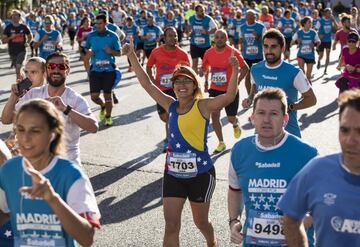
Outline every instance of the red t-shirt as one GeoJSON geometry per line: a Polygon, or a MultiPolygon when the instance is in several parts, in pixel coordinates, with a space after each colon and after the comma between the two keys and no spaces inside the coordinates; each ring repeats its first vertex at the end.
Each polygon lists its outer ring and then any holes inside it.
{"type": "Polygon", "coordinates": [[[93,29],[90,25],[88,28],[80,27],[77,33],[77,38],[80,39],[85,39],[81,41],[80,44],[81,47],[85,47],[86,42],[86,38],[88,34],[88,33],[92,32],[93,29]]]}
{"type": "Polygon", "coordinates": [[[347,37],[350,31],[351,32],[356,32],[356,30],[352,28],[351,28],[349,32],[347,32],[342,29],[337,31],[335,35],[335,40],[340,42],[341,46],[342,49],[346,44],[347,46],[347,37]]]}
{"type": "Polygon", "coordinates": [[[190,66],[190,62],[189,57],[186,51],[181,48],[177,46],[174,51],[169,51],[165,50],[165,45],[160,45],[162,46],[156,48],[152,51],[147,63],[147,67],[151,67],[156,66],[156,86],[158,86],[160,90],[164,91],[165,90],[172,89],[172,80],[171,82],[172,75],[175,69],[178,64],[186,65],[190,66]]]}
{"type": "Polygon", "coordinates": [[[240,68],[246,67],[245,62],[239,50],[238,50],[227,45],[223,51],[219,52],[216,50],[216,46],[211,48],[206,51],[203,60],[203,64],[202,66],[204,71],[207,71],[210,67],[211,71],[211,83],[210,88],[216,90],[226,92],[228,85],[228,81],[230,80],[232,72],[232,68],[229,62],[232,50],[232,49],[236,50],[234,52],[235,57],[238,59],[240,68]]]}
{"type": "Polygon", "coordinates": [[[267,29],[271,28],[272,26],[273,28],[273,21],[274,23],[273,16],[274,15],[269,14],[263,15],[265,14],[261,14],[259,19],[264,25],[266,28],[267,29]]]}

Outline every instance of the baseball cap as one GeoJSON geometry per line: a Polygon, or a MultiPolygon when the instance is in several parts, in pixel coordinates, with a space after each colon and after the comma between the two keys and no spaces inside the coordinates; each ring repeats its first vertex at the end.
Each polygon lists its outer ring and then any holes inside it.
{"type": "Polygon", "coordinates": [[[357,42],[359,39],[359,37],[358,33],[354,32],[350,32],[348,35],[348,41],[351,41],[349,40],[357,42]]]}

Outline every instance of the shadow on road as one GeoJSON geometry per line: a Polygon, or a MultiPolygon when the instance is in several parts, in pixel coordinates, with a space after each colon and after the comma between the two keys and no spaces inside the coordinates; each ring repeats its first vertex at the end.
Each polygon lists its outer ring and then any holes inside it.
{"type": "Polygon", "coordinates": [[[311,124],[316,123],[320,123],[338,114],[338,112],[334,112],[338,109],[338,105],[336,101],[335,99],[334,101],[327,105],[317,109],[313,114],[308,116],[306,113],[301,115],[301,116],[298,121],[302,123],[300,127],[301,130],[303,130],[311,125],[311,124]]]}
{"type": "MultiPolygon", "coordinates": [[[[102,215],[102,225],[121,222],[128,219],[136,216],[147,211],[162,205],[161,196],[162,179],[159,179],[143,187],[134,193],[115,203],[112,202],[117,198],[115,197],[109,197],[103,200],[98,205],[102,215]],[[154,204],[147,206],[148,204],[156,199],[160,200],[154,204]]],[[[97,196],[103,193],[106,187],[118,181],[126,176],[150,163],[162,153],[159,147],[160,147],[161,143],[159,143],[156,149],[141,156],[122,164],[115,168],[95,176],[90,179],[94,189],[95,193],[97,196]]]]}

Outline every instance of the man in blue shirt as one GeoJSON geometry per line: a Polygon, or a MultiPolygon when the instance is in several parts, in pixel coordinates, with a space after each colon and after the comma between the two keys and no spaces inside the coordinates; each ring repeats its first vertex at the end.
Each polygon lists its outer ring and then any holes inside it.
{"type": "Polygon", "coordinates": [[[289,116],[289,121],[285,129],[290,133],[295,135],[301,137],[300,130],[297,119],[297,110],[307,108],[316,104],[316,98],[310,84],[302,70],[283,60],[281,56],[285,49],[285,39],[283,35],[279,30],[273,29],[269,29],[262,37],[265,60],[253,65],[251,69],[251,90],[248,98],[243,101],[243,108],[249,108],[256,92],[264,89],[268,87],[277,87],[283,89],[287,96],[289,116]],[[301,92],[301,98],[298,97],[298,92],[301,92]]]}
{"type": "Polygon", "coordinates": [[[231,236],[231,241],[240,245],[244,240],[244,246],[285,246],[285,237],[282,231],[281,218],[281,213],[275,204],[286,190],[287,186],[296,173],[303,168],[308,161],[318,154],[316,148],[284,130],[288,120],[286,95],[280,88],[267,88],[256,95],[254,99],[254,109],[251,118],[257,134],[243,139],[236,143],[232,150],[229,171],[228,207],[231,236]],[[243,236],[240,232],[242,227],[239,217],[242,209],[242,200],[245,206],[246,219],[243,229],[243,236]]]}
{"type": "Polygon", "coordinates": [[[85,47],[87,50],[86,58],[91,58],[90,74],[89,75],[91,99],[95,103],[101,106],[101,110],[99,116],[100,120],[105,122],[105,125],[109,126],[113,124],[111,114],[113,106],[112,101],[111,94],[115,79],[116,76],[115,71],[116,66],[115,61],[115,56],[121,56],[121,47],[118,35],[106,28],[107,22],[107,17],[103,14],[99,14],[96,18],[96,29],[98,30],[92,32],[88,35],[85,47]],[[99,97],[101,91],[103,91],[104,101],[99,97]]]}
{"type": "Polygon", "coordinates": [[[277,205],[282,210],[285,215],[284,220],[284,231],[287,242],[290,246],[305,246],[306,237],[303,231],[302,220],[306,212],[311,212],[316,233],[316,240],[317,246],[360,246],[360,159],[360,89],[347,91],[340,95],[338,102],[340,107],[339,114],[339,140],[342,152],[313,159],[297,174],[289,185],[287,190],[277,205]]]}

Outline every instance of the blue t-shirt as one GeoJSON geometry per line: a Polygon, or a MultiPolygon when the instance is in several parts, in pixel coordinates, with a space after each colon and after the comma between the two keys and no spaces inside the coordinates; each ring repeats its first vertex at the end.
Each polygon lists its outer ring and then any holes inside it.
{"type": "Polygon", "coordinates": [[[278,145],[270,148],[263,148],[259,143],[256,135],[245,138],[236,143],[233,148],[231,154],[231,163],[233,170],[236,174],[239,182],[238,186],[242,192],[246,215],[246,221],[244,225],[244,246],[280,246],[285,244],[285,240],[279,220],[282,214],[279,210],[276,205],[279,199],[286,190],[291,180],[307,163],[310,160],[317,155],[317,151],[315,147],[290,134],[286,133],[284,137],[278,145]]]}
{"type": "MultiPolygon", "coordinates": [[[[74,247],[78,245],[69,234],[65,232],[60,221],[47,202],[42,199],[37,198],[33,199],[26,193],[19,193],[19,189],[24,186],[32,186],[32,177],[26,173],[23,168],[23,158],[18,156],[10,160],[0,167],[0,188],[5,194],[8,207],[10,211],[11,221],[14,237],[15,247],[26,245],[29,246],[59,246],[74,247]]],[[[57,158],[54,158],[53,162],[56,162],[51,170],[43,174],[50,182],[57,194],[66,202],[68,193],[73,184],[79,179],[85,176],[78,166],[70,161],[57,158]]]]}
{"type": "Polygon", "coordinates": [[[138,38],[138,28],[137,26],[133,24],[132,26],[125,25],[123,26],[123,30],[126,36],[125,37],[125,42],[128,43],[129,43],[131,38],[133,39],[133,44],[135,48],[136,46],[136,42],[138,38]]]}
{"type": "Polygon", "coordinates": [[[143,30],[142,34],[147,37],[144,40],[143,39],[144,45],[144,50],[149,50],[154,49],[157,45],[157,41],[160,37],[162,33],[162,31],[159,26],[152,25],[152,26],[147,25],[147,26],[144,27],[143,30]],[[146,36],[150,36],[148,37],[146,36]]]}
{"type": "Polygon", "coordinates": [[[300,29],[297,33],[297,39],[301,41],[298,45],[299,51],[298,49],[297,57],[303,58],[306,59],[315,59],[315,49],[314,49],[316,41],[317,36],[317,32],[315,30],[311,29],[307,32],[306,32],[302,29],[300,29]]]}
{"type": "Polygon", "coordinates": [[[46,34],[48,37],[48,39],[41,44],[39,48],[39,56],[45,59],[51,54],[55,52],[57,49],[56,43],[57,44],[60,37],[61,37],[61,33],[59,31],[55,30],[51,30],[50,32],[46,32],[44,29],[40,29],[38,32],[39,36],[39,40],[41,40],[46,34]]]}
{"type": "Polygon", "coordinates": [[[161,27],[162,29],[165,25],[165,21],[166,17],[165,15],[159,16],[158,14],[155,18],[156,25],[161,27]]]}
{"type": "Polygon", "coordinates": [[[278,21],[281,23],[281,27],[282,27],[281,31],[285,38],[291,38],[293,35],[295,31],[296,26],[295,21],[293,18],[290,18],[288,19],[284,17],[283,17],[278,21]]]}
{"type": "Polygon", "coordinates": [[[210,40],[210,36],[206,34],[202,34],[202,30],[209,31],[211,18],[210,17],[206,15],[200,20],[196,18],[196,15],[194,15],[189,18],[189,22],[191,27],[191,38],[190,42],[191,44],[201,48],[206,48],[211,46],[210,40]]]}
{"type": "Polygon", "coordinates": [[[115,57],[112,55],[107,53],[104,48],[107,47],[111,48],[112,50],[119,51],[121,50],[121,46],[119,38],[117,34],[107,28],[104,33],[99,33],[98,31],[94,31],[88,34],[85,47],[88,49],[92,49],[93,54],[91,58],[91,70],[99,72],[104,71],[114,71],[115,67],[115,57]]]}
{"type": "Polygon", "coordinates": [[[244,58],[244,59],[251,60],[259,60],[263,59],[262,37],[262,35],[265,30],[265,26],[261,23],[257,22],[249,26],[247,23],[241,25],[240,30],[240,37],[243,41],[242,54],[244,58]]]}
{"type": "Polygon", "coordinates": [[[330,19],[321,18],[316,26],[319,27],[318,31],[320,40],[323,42],[331,42],[332,38],[332,29],[333,21],[330,19]]]}
{"type": "Polygon", "coordinates": [[[13,232],[12,230],[10,221],[0,227],[0,246],[3,247],[13,247],[14,245],[14,239],[13,232]]]}
{"type": "MultiPolygon", "coordinates": [[[[269,67],[266,65],[266,61],[262,61],[252,66],[251,71],[251,76],[258,92],[266,88],[270,87],[274,87],[281,88],[285,92],[287,96],[287,100],[288,104],[290,104],[298,101],[298,89],[294,85],[294,81],[298,78],[298,74],[302,73],[302,78],[305,80],[304,83],[309,83],[301,70],[288,62],[284,61],[278,66],[274,68],[269,67]]],[[[300,129],[298,124],[297,117],[297,111],[291,111],[289,114],[289,120],[287,124],[286,129],[289,133],[293,134],[299,137],[301,137],[300,129]]]]}
{"type": "Polygon", "coordinates": [[[33,21],[33,20],[29,18],[28,20],[27,18],[27,22],[26,22],[33,35],[33,36],[37,33],[40,28],[41,24],[40,21],[37,20],[33,21]]]}
{"type": "Polygon", "coordinates": [[[343,167],[341,154],[340,153],[315,158],[311,161],[297,174],[289,185],[287,191],[277,205],[285,214],[294,219],[301,220],[308,211],[312,213],[316,236],[316,246],[326,247],[331,246],[360,246],[360,176],[352,174],[343,167]]]}

